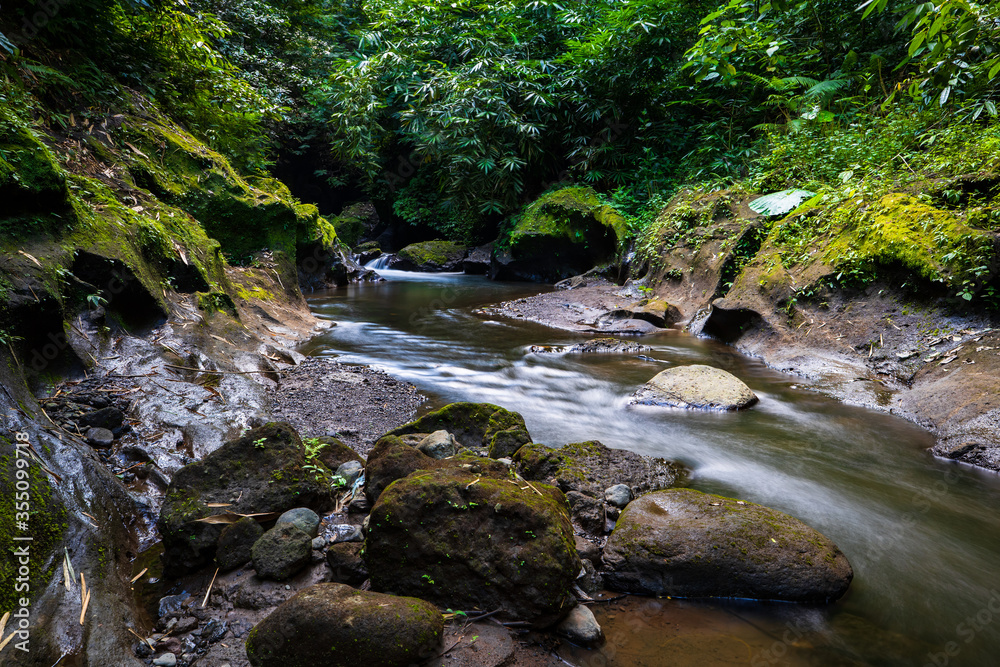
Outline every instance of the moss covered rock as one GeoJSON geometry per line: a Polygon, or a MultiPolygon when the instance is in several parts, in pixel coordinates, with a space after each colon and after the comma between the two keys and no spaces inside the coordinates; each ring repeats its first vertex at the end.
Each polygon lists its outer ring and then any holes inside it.
{"type": "Polygon", "coordinates": [[[521,445],[531,442],[523,417],[519,414],[493,404],[460,402],[450,404],[436,411],[431,412],[421,418],[390,431],[387,435],[399,436],[414,433],[432,433],[439,430],[445,430],[452,434],[463,447],[475,449],[496,458],[508,456],[521,445]]]}
{"type": "Polygon", "coordinates": [[[407,444],[399,437],[389,435],[380,439],[370,453],[365,471],[365,495],[373,505],[388,486],[395,481],[403,478],[418,470],[435,470],[445,468],[462,468],[493,476],[505,477],[510,473],[506,465],[493,460],[485,459],[466,453],[446,459],[435,459],[407,444]]]}
{"type": "Polygon", "coordinates": [[[400,251],[390,265],[394,269],[427,272],[451,272],[463,270],[463,261],[467,254],[467,248],[454,242],[442,240],[435,240],[408,245],[400,251]]]}
{"type": "Polygon", "coordinates": [[[324,436],[316,438],[305,438],[304,443],[308,452],[320,461],[331,471],[335,471],[343,464],[349,461],[355,461],[364,464],[365,460],[350,447],[338,439],[330,436],[324,436]]]}
{"type": "Polygon", "coordinates": [[[660,372],[634,394],[631,403],[636,404],[711,410],[740,410],[751,406],[758,401],[757,397],[741,380],[724,370],[709,366],[696,364],[676,367],[660,372]]]}
{"type": "Polygon", "coordinates": [[[538,444],[525,445],[516,454],[514,458],[518,471],[525,479],[543,481],[556,486],[564,492],[574,491],[603,501],[605,489],[620,483],[628,485],[634,495],[640,494],[673,486],[683,474],[683,468],[662,458],[651,458],[630,451],[608,448],[597,440],[578,443],[572,443],[556,448],[538,444]]]}
{"type": "Polygon", "coordinates": [[[826,602],[838,599],[846,592],[854,573],[844,554],[826,537],[791,516],[759,505],[685,489],[672,489],[648,494],[633,501],[625,508],[604,550],[605,582],[613,590],[640,594],[691,597],[735,597],[802,602],[826,602]]]}
{"type": "Polygon", "coordinates": [[[612,261],[627,232],[627,223],[624,217],[600,200],[596,192],[588,187],[569,187],[545,194],[527,207],[519,216],[513,229],[494,254],[490,274],[495,279],[529,280],[539,282],[553,282],[583,273],[597,265],[612,261]]]}
{"type": "Polygon", "coordinates": [[[243,514],[284,511],[298,507],[307,507],[320,511],[333,507],[329,470],[319,462],[306,459],[306,451],[296,431],[289,424],[278,422],[251,430],[240,438],[227,443],[201,461],[186,466],[177,472],[168,488],[158,523],[164,546],[165,576],[176,576],[196,570],[212,560],[223,525],[197,521],[220,512],[219,508],[208,508],[208,503],[230,503],[223,511],[243,514]]]}
{"type": "Polygon", "coordinates": [[[524,485],[459,467],[418,471],[388,486],[372,509],[364,553],[373,589],[417,596],[448,608],[493,610],[501,607],[509,617],[545,626],[557,620],[574,604],[571,587],[581,569],[565,498],[559,490],[545,484],[524,485]]]}
{"type": "Polygon", "coordinates": [[[417,663],[435,654],[443,633],[442,614],[431,604],[414,598],[398,597],[354,589],[342,584],[328,583],[315,585],[300,592],[284,603],[251,630],[246,643],[247,656],[252,667],[358,667],[398,667],[417,663]]]}

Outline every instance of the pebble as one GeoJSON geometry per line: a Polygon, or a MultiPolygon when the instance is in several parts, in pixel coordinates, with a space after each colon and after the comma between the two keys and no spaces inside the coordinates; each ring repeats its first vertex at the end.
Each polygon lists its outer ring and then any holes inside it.
{"type": "Polygon", "coordinates": [[[624,508],[632,499],[633,495],[630,487],[624,484],[617,484],[605,490],[604,494],[606,502],[619,508],[624,508]]]}
{"type": "Polygon", "coordinates": [[[176,656],[172,653],[166,653],[153,660],[152,664],[158,667],[175,667],[177,660],[176,656]]]}

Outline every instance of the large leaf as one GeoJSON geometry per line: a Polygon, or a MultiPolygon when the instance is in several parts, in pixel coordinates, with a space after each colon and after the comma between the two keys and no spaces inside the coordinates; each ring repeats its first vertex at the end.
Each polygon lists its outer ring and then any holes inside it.
{"type": "Polygon", "coordinates": [[[750,203],[749,207],[754,211],[763,215],[772,216],[783,215],[793,210],[805,199],[812,197],[815,193],[800,189],[789,189],[770,194],[759,198],[750,203]]]}

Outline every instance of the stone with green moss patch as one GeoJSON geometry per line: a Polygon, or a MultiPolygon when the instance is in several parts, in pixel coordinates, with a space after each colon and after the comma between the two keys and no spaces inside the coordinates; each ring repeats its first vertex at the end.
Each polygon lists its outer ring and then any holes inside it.
{"type": "Polygon", "coordinates": [[[435,654],[443,634],[443,617],[431,603],[409,597],[399,597],[367,591],[359,591],[342,584],[326,583],[312,586],[300,592],[284,603],[251,630],[246,643],[247,656],[252,667],[393,667],[419,663],[435,654]]]}
{"type": "Polygon", "coordinates": [[[412,244],[407,246],[400,251],[390,265],[393,269],[428,272],[453,272],[462,270],[462,262],[467,254],[467,247],[443,239],[412,244]]]}
{"type": "Polygon", "coordinates": [[[517,413],[493,404],[460,402],[451,404],[395,429],[386,435],[399,436],[414,433],[430,433],[440,430],[445,430],[452,434],[463,447],[471,448],[495,458],[510,456],[522,445],[531,442],[523,417],[517,413]]]}
{"type": "Polygon", "coordinates": [[[633,501],[623,511],[605,548],[606,584],[613,590],[639,594],[690,597],[734,597],[801,602],[829,602],[837,599],[845,593],[853,577],[853,571],[845,556],[831,540],[789,515],[755,504],[686,489],[672,489],[648,494],[633,501]]]}
{"type": "Polygon", "coordinates": [[[584,272],[599,264],[612,260],[627,236],[627,222],[621,214],[602,202],[595,191],[588,187],[568,187],[545,194],[524,209],[516,219],[513,229],[501,241],[493,259],[490,273],[492,278],[555,282],[584,272]]]}
{"type": "Polygon", "coordinates": [[[164,546],[164,563],[166,576],[177,576],[195,570],[212,561],[223,525],[201,522],[197,520],[225,512],[243,514],[284,511],[298,507],[307,507],[322,512],[332,507],[333,499],[330,484],[331,472],[320,462],[306,460],[306,450],[294,429],[289,424],[278,422],[254,429],[238,439],[228,442],[201,461],[190,464],[177,472],[168,488],[158,523],[164,546]],[[208,503],[229,503],[225,508],[209,508],[208,503]]]}
{"type": "Polygon", "coordinates": [[[371,512],[364,554],[374,589],[416,596],[454,609],[502,609],[508,617],[545,626],[557,620],[573,602],[571,587],[582,567],[576,549],[565,497],[559,490],[545,484],[521,485],[509,477],[488,474],[489,459],[480,459],[481,471],[476,471],[472,460],[469,468],[457,467],[417,471],[391,484],[381,495],[371,512]]]}
{"type": "Polygon", "coordinates": [[[557,486],[565,492],[575,491],[594,498],[603,499],[605,489],[620,483],[627,484],[635,495],[672,486],[683,477],[683,467],[664,459],[648,457],[625,450],[608,448],[597,440],[567,444],[561,447],[550,447],[536,443],[523,446],[514,456],[518,471],[525,479],[543,481],[557,486]]]}

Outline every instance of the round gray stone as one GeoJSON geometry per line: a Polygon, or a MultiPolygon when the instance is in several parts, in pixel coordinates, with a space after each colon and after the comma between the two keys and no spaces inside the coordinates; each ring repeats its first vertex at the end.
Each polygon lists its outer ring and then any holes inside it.
{"type": "Polygon", "coordinates": [[[113,445],[114,437],[113,433],[109,429],[98,427],[94,427],[87,430],[85,436],[88,443],[95,448],[108,448],[113,445]]]}
{"type": "Polygon", "coordinates": [[[285,512],[277,519],[276,526],[288,523],[294,525],[311,537],[317,537],[320,522],[320,518],[313,510],[306,508],[295,508],[285,512]]]}
{"type": "Polygon", "coordinates": [[[590,647],[600,644],[604,637],[602,629],[590,609],[583,605],[577,605],[569,613],[556,627],[556,632],[572,642],[583,646],[590,647]]]}
{"type": "Polygon", "coordinates": [[[446,430],[438,430],[425,437],[416,447],[420,451],[429,456],[436,459],[442,459],[447,458],[456,454],[457,449],[454,436],[446,430]]]}
{"type": "Polygon", "coordinates": [[[637,404],[709,410],[737,410],[749,407],[758,401],[757,396],[740,379],[725,371],[714,367],[702,365],[689,365],[670,368],[656,375],[633,395],[631,402],[637,404]]]}
{"type": "Polygon", "coordinates": [[[345,480],[346,487],[350,488],[355,482],[361,474],[363,470],[363,465],[359,461],[351,460],[340,465],[337,469],[335,475],[340,477],[345,480]]]}
{"type": "Polygon", "coordinates": [[[618,508],[624,508],[632,499],[633,495],[630,486],[623,484],[617,484],[605,490],[604,495],[606,502],[618,508]]]}

